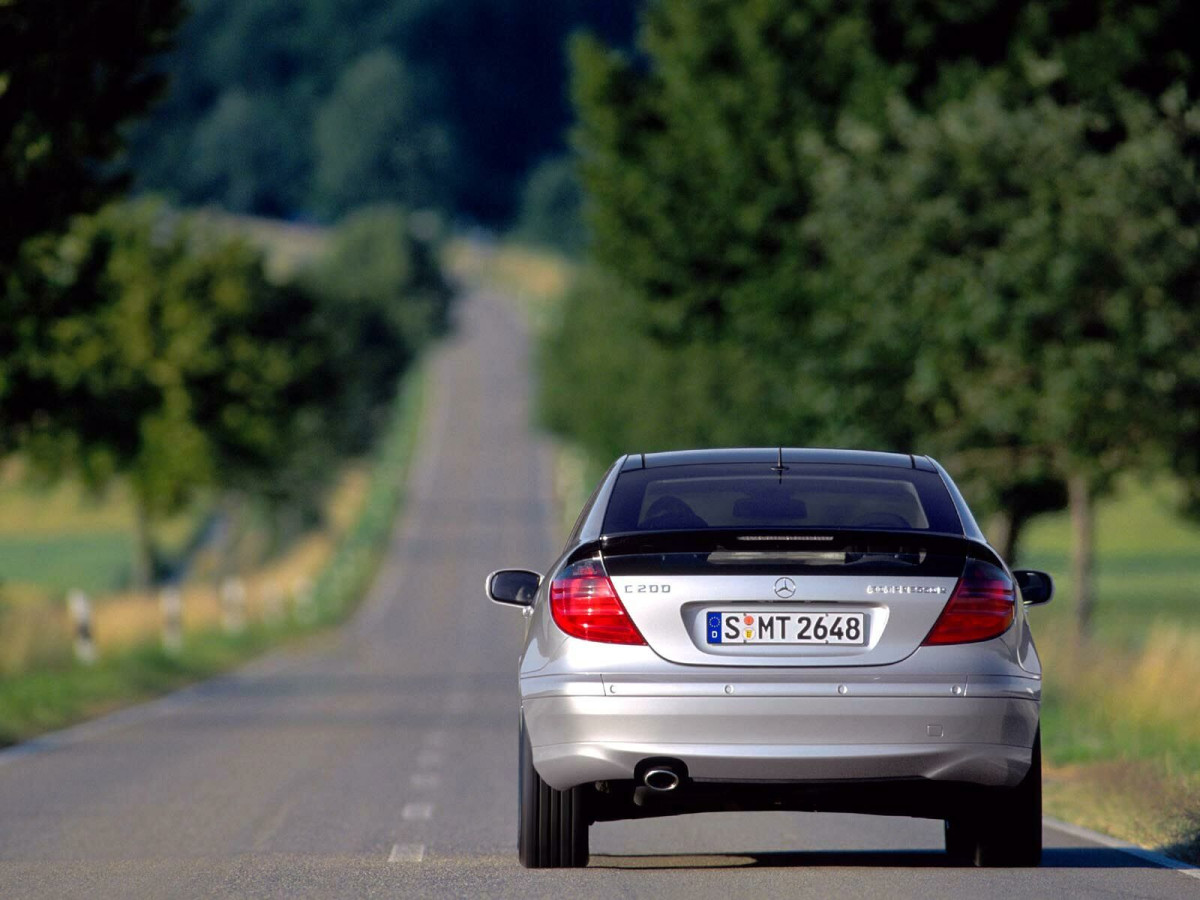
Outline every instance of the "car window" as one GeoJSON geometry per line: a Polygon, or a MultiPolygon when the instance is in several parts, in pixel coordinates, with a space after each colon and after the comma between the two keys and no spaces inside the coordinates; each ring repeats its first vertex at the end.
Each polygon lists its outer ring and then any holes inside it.
{"type": "Polygon", "coordinates": [[[602,489],[618,463],[614,462],[599,480],[578,515],[567,538],[566,545],[569,546],[577,542],[583,527],[602,489]]]}
{"type": "Polygon", "coordinates": [[[795,464],[781,474],[757,464],[670,466],[624,472],[617,480],[603,526],[606,533],[656,530],[822,528],[913,530],[961,533],[961,526],[949,494],[937,473],[883,466],[795,464]]]}

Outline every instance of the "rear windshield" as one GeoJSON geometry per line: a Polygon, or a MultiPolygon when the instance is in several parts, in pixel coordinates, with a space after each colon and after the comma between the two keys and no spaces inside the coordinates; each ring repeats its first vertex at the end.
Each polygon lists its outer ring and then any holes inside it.
{"type": "Polygon", "coordinates": [[[781,474],[760,463],[669,466],[623,472],[615,484],[604,522],[604,533],[693,529],[817,529],[832,528],[910,530],[962,534],[962,527],[949,494],[937,473],[886,466],[793,464],[781,474]]]}

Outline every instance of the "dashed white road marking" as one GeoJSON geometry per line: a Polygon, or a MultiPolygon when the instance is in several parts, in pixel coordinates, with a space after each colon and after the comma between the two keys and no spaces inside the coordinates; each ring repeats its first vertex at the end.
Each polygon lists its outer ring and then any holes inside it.
{"type": "Polygon", "coordinates": [[[440,775],[432,772],[416,772],[410,778],[410,783],[415,787],[423,789],[436,789],[440,784],[440,775]]]}
{"type": "Polygon", "coordinates": [[[403,807],[401,813],[402,818],[407,821],[426,820],[432,818],[434,806],[432,803],[424,802],[409,802],[403,807]]]}
{"type": "Polygon", "coordinates": [[[425,853],[425,844],[395,844],[391,849],[387,861],[390,863],[401,862],[416,863],[422,861],[425,853]]]}

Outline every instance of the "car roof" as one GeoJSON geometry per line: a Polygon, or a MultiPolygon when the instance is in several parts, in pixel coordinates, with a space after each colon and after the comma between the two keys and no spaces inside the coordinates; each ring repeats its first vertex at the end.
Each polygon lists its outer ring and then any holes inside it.
{"type": "Polygon", "coordinates": [[[926,457],[899,453],[865,450],[772,447],[758,448],[693,449],[651,453],[629,454],[622,465],[621,471],[688,465],[754,463],[777,463],[781,457],[784,464],[814,464],[865,465],[936,471],[936,466],[926,457]]]}

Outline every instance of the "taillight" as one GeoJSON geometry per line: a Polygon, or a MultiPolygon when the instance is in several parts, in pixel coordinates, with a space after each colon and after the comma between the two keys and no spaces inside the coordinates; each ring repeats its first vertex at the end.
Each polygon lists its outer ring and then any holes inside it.
{"type": "Polygon", "coordinates": [[[997,637],[1008,629],[1015,617],[1015,588],[1009,576],[1001,569],[988,563],[972,559],[967,561],[964,571],[948,602],[931,631],[924,641],[924,645],[945,645],[980,641],[997,637]]]}
{"type": "Polygon", "coordinates": [[[550,606],[553,619],[560,629],[569,635],[586,640],[620,644],[646,644],[644,639],[630,618],[599,560],[592,559],[579,561],[571,565],[552,581],[550,591],[550,606]]]}

